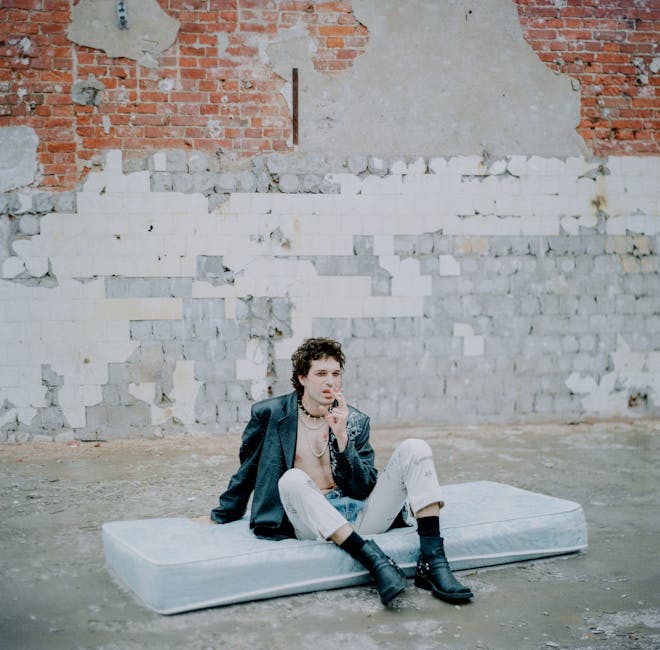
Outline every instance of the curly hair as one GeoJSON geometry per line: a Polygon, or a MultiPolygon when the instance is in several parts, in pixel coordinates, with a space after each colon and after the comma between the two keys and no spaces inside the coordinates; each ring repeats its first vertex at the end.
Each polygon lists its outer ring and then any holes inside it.
{"type": "Polygon", "coordinates": [[[342,369],[344,368],[345,358],[341,346],[337,341],[326,338],[307,338],[301,344],[291,357],[293,369],[291,382],[299,397],[303,396],[304,388],[297,377],[302,376],[306,376],[311,368],[312,361],[328,357],[336,360],[342,369]]]}

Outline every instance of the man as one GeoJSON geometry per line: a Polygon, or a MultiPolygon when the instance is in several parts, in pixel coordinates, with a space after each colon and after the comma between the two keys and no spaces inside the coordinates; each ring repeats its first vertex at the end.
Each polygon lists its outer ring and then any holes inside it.
{"type": "Polygon", "coordinates": [[[369,417],[348,404],[342,392],[342,376],[345,360],[340,344],[327,338],[309,338],[292,355],[294,393],[256,403],[244,433],[239,455],[241,464],[210,516],[212,520],[221,524],[241,518],[253,493],[250,525],[257,536],[276,539],[286,538],[331,540],[368,569],[386,606],[406,587],[405,573],[371,540],[367,541],[360,536],[382,533],[389,529],[407,503],[416,517],[421,544],[414,585],[430,591],[438,598],[453,603],[466,601],[473,597],[471,590],[460,584],[450,571],[439,529],[439,510],[443,506],[430,447],[422,440],[405,440],[396,450],[379,478],[374,465],[374,453],[369,440],[369,417]]]}

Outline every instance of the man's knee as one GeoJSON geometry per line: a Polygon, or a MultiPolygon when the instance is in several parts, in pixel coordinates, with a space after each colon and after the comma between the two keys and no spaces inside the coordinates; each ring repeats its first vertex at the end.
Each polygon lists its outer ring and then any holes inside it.
{"type": "Polygon", "coordinates": [[[413,438],[404,440],[399,446],[398,449],[401,453],[406,455],[406,456],[418,459],[423,458],[432,457],[432,451],[430,445],[425,440],[413,438]]]}
{"type": "Polygon", "coordinates": [[[286,471],[280,478],[278,482],[278,488],[280,495],[295,492],[306,485],[310,480],[309,476],[302,470],[297,468],[293,468],[286,471]]]}

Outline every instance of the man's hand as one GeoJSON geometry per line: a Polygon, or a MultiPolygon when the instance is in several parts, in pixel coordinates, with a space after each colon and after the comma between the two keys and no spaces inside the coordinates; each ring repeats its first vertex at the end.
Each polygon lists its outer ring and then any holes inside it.
{"type": "Polygon", "coordinates": [[[332,407],[321,406],[320,409],[337,439],[339,452],[343,452],[348,442],[347,430],[346,427],[349,410],[345,399],[342,392],[333,392],[333,396],[337,401],[337,406],[332,407]]]}

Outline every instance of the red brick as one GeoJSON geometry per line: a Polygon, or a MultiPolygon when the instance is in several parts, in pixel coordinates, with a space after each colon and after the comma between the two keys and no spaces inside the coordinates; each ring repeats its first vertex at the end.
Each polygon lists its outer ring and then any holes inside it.
{"type": "Polygon", "coordinates": [[[50,142],[46,145],[49,152],[76,152],[76,142],[50,142]]]}
{"type": "Polygon", "coordinates": [[[319,26],[319,35],[321,36],[332,37],[349,36],[353,35],[355,31],[353,27],[349,26],[338,26],[329,25],[325,26],[319,26]]]}
{"type": "Polygon", "coordinates": [[[326,37],[326,47],[331,48],[344,48],[344,39],[339,37],[326,37]]]}
{"type": "Polygon", "coordinates": [[[3,8],[8,9],[36,10],[40,10],[42,8],[42,4],[41,0],[5,0],[3,3],[3,8]]]}
{"type": "Polygon", "coordinates": [[[349,60],[357,57],[360,53],[359,51],[350,49],[345,49],[341,50],[336,50],[336,59],[344,59],[349,60]]]}
{"type": "Polygon", "coordinates": [[[56,11],[60,10],[69,12],[70,4],[69,0],[42,0],[43,10],[46,11],[56,11]]]}
{"type": "Polygon", "coordinates": [[[332,2],[319,2],[316,8],[319,13],[324,12],[352,12],[352,3],[347,1],[336,1],[332,2]]]}

